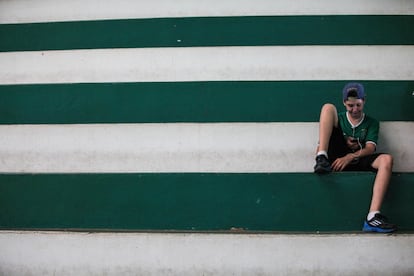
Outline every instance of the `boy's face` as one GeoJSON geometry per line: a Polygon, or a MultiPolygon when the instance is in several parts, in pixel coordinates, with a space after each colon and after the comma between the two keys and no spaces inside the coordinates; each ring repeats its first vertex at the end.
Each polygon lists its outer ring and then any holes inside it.
{"type": "Polygon", "coordinates": [[[349,97],[348,100],[344,101],[344,104],[349,114],[353,119],[357,119],[361,118],[363,112],[364,104],[365,103],[363,99],[358,99],[349,97]]]}

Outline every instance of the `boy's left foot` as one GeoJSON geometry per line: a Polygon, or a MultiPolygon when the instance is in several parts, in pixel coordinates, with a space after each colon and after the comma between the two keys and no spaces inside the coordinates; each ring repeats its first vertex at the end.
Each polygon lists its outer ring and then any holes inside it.
{"type": "Polygon", "coordinates": [[[331,166],[328,159],[325,155],[318,155],[316,158],[316,163],[314,167],[314,172],[318,174],[323,174],[328,173],[332,171],[331,166]]]}
{"type": "Polygon", "coordinates": [[[364,222],[363,229],[361,229],[365,232],[371,232],[388,233],[396,231],[397,229],[396,225],[389,223],[388,224],[387,218],[383,215],[379,213],[377,213],[372,219],[368,221],[367,220],[364,222]]]}

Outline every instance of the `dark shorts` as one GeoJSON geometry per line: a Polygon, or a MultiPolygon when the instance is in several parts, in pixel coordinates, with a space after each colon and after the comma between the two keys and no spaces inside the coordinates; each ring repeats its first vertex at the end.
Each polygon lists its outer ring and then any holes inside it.
{"type": "MultiPolygon", "coordinates": [[[[336,159],[344,156],[347,154],[353,152],[347,146],[345,141],[343,137],[342,131],[340,127],[334,129],[330,140],[328,154],[329,160],[332,164],[336,159]]],[[[359,162],[349,164],[343,171],[371,171],[376,172],[377,170],[372,167],[372,164],[378,156],[383,153],[374,153],[374,154],[366,156],[359,158],[359,162]]]]}

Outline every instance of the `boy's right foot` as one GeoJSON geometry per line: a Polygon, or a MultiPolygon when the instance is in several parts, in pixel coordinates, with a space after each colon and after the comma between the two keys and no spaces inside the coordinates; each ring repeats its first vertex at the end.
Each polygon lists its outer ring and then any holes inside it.
{"type": "Polygon", "coordinates": [[[388,222],[387,218],[383,215],[379,213],[377,213],[371,220],[367,221],[364,222],[363,229],[361,229],[365,232],[371,232],[388,233],[396,231],[397,229],[396,225],[389,223],[388,222]]]}
{"type": "Polygon", "coordinates": [[[316,163],[314,167],[314,172],[319,174],[328,173],[332,171],[331,166],[329,162],[327,157],[325,155],[321,154],[316,157],[316,163]]]}

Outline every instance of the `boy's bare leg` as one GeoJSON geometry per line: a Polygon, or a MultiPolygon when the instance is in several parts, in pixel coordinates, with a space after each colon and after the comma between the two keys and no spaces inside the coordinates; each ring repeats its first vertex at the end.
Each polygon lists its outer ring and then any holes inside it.
{"type": "Polygon", "coordinates": [[[363,226],[363,231],[370,232],[378,232],[387,233],[395,231],[397,228],[395,224],[388,223],[387,218],[380,213],[381,206],[389,184],[392,172],[393,158],[390,154],[380,154],[372,164],[375,169],[378,169],[376,177],[374,182],[373,191],[370,208],[370,211],[365,222],[363,226]]]}
{"type": "Polygon", "coordinates": [[[382,203],[388,187],[390,180],[392,172],[393,161],[393,157],[388,154],[380,154],[373,163],[372,167],[378,170],[374,183],[373,187],[373,191],[371,203],[370,208],[370,212],[380,211],[382,203]]]}
{"type": "Polygon", "coordinates": [[[333,130],[333,127],[337,127],[338,125],[338,118],[337,111],[336,107],[332,104],[324,104],[321,110],[319,124],[319,144],[316,152],[323,151],[327,152],[328,150],[330,138],[333,130]]]}

